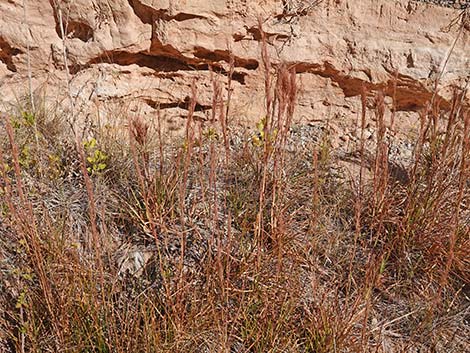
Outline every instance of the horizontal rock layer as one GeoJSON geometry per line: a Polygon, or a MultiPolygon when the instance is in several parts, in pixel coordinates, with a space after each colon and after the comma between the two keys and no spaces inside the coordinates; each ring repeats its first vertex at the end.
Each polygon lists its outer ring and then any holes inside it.
{"type": "Polygon", "coordinates": [[[152,118],[160,108],[169,126],[177,131],[184,125],[180,118],[186,117],[193,81],[197,88],[197,115],[204,120],[211,109],[213,79],[226,84],[230,76],[232,94],[230,116],[239,121],[257,121],[264,111],[264,76],[260,53],[264,37],[273,68],[284,62],[297,72],[299,87],[297,118],[303,121],[322,119],[356,117],[360,107],[360,95],[363,86],[372,95],[379,90],[395,100],[396,107],[404,117],[422,109],[432,96],[436,86],[442,109],[449,109],[453,90],[464,86],[470,71],[470,24],[463,22],[466,12],[418,1],[360,0],[289,0],[285,1],[215,0],[110,0],[105,2],[90,0],[10,0],[0,2],[0,81],[3,103],[12,103],[28,92],[28,72],[30,72],[33,89],[43,98],[66,100],[71,96],[76,111],[101,111],[101,115],[114,114],[117,106],[152,118]]]}

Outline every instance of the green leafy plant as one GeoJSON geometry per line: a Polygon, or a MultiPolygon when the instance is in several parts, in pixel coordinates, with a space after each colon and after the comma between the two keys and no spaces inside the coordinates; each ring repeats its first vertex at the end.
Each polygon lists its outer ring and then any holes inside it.
{"type": "Polygon", "coordinates": [[[36,122],[36,118],[34,114],[34,113],[29,112],[26,111],[22,112],[23,123],[28,126],[34,126],[34,125],[36,122]]]}
{"type": "Polygon", "coordinates": [[[108,160],[108,156],[102,150],[98,148],[96,138],[92,138],[84,143],[84,147],[86,154],[86,158],[88,166],[87,165],[87,170],[90,175],[98,175],[102,173],[107,167],[106,161],[108,160]]]}
{"type": "Polygon", "coordinates": [[[206,131],[203,132],[203,137],[209,141],[215,141],[219,140],[219,135],[217,131],[213,127],[209,127],[206,131]]]}
{"type": "Polygon", "coordinates": [[[22,111],[19,116],[13,117],[11,119],[12,126],[13,126],[15,130],[21,129],[23,127],[33,127],[36,123],[37,120],[35,114],[31,112],[27,111],[22,111]]]}
{"type": "Polygon", "coordinates": [[[36,163],[31,152],[29,145],[25,145],[22,149],[21,152],[19,162],[21,166],[25,168],[29,168],[36,163]]]}
{"type": "Polygon", "coordinates": [[[266,117],[262,117],[256,124],[256,131],[251,140],[252,144],[257,147],[261,147],[267,142],[273,143],[276,139],[278,132],[277,128],[276,130],[275,128],[272,132],[267,131],[266,128],[266,117]]]}

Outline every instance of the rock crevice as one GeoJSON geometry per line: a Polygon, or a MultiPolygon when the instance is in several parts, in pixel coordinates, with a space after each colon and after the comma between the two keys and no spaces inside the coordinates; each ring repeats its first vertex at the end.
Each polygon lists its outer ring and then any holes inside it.
{"type": "Polygon", "coordinates": [[[15,64],[13,61],[13,57],[24,52],[20,50],[20,49],[12,47],[1,35],[0,37],[0,62],[3,62],[6,66],[8,70],[13,72],[17,72],[17,69],[15,64]]]}

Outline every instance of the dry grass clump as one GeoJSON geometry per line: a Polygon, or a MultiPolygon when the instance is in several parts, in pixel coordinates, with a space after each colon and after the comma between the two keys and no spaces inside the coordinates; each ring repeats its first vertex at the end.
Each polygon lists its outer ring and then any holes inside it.
{"type": "Polygon", "coordinates": [[[7,352],[222,352],[380,352],[409,351],[412,347],[426,351],[465,350],[468,346],[469,220],[470,118],[457,93],[450,113],[441,113],[437,101],[421,114],[420,138],[415,143],[414,162],[403,167],[408,176],[399,182],[390,177],[389,146],[382,96],[377,96],[377,136],[375,158],[367,169],[364,141],[359,142],[360,175],[350,176],[337,166],[338,158],[325,135],[310,144],[295,138],[292,127],[297,92],[294,71],[284,66],[273,68],[263,50],[266,79],[266,116],[258,122],[254,135],[245,135],[230,128],[221,84],[214,81],[213,117],[204,125],[192,118],[198,92],[194,89],[183,140],[167,142],[159,124],[152,126],[142,120],[128,118],[124,132],[106,125],[87,128],[80,137],[58,116],[45,110],[31,111],[26,107],[1,119],[0,133],[0,233],[0,300],[4,309],[0,317],[0,350],[7,352]]]}

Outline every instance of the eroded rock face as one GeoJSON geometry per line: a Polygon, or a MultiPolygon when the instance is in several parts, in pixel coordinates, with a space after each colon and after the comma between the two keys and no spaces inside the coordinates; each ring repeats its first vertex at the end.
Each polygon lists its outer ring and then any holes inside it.
{"type": "MultiPolygon", "coordinates": [[[[459,27],[462,11],[417,1],[361,0],[288,0],[253,1],[249,0],[111,0],[107,1],[83,0],[27,0],[25,13],[22,0],[0,0],[0,82],[3,102],[12,102],[27,93],[29,52],[33,88],[51,98],[65,98],[70,90],[75,109],[90,110],[120,104],[133,111],[153,117],[159,106],[172,129],[183,127],[181,119],[187,113],[192,81],[197,85],[197,112],[202,118],[210,112],[213,79],[225,83],[232,76],[231,116],[240,121],[257,121],[264,111],[264,85],[261,52],[263,33],[273,67],[285,62],[296,70],[300,87],[297,117],[304,121],[356,115],[360,107],[360,95],[363,85],[370,94],[382,90],[390,97],[395,97],[397,109],[406,115],[422,108],[430,98],[437,80],[443,109],[449,109],[452,90],[464,86],[470,71],[470,25],[459,27]]],[[[470,92],[465,99],[470,103],[470,92]]]]}

